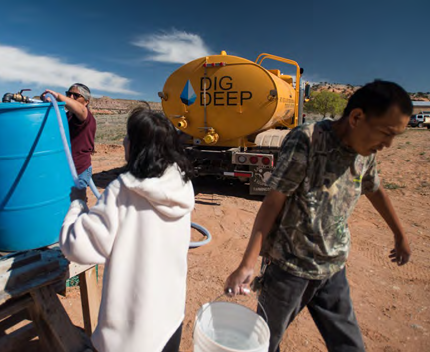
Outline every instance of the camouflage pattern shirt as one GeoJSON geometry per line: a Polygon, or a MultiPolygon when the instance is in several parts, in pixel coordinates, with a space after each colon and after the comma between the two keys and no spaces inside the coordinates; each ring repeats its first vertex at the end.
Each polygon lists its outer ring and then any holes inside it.
{"type": "Polygon", "coordinates": [[[284,207],[264,242],[261,254],[291,274],[308,279],[320,280],[328,278],[344,267],[350,248],[350,234],[347,222],[360,196],[378,190],[379,184],[375,155],[363,157],[344,145],[334,132],[331,120],[324,120],[318,123],[301,125],[289,133],[283,143],[277,165],[268,182],[270,188],[283,193],[287,196],[284,207]]]}

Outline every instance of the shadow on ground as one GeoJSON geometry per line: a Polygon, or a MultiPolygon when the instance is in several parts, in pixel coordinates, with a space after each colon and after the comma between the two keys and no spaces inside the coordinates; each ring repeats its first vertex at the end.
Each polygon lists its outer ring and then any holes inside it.
{"type": "MultiPolygon", "coordinates": [[[[213,201],[211,195],[231,196],[251,200],[262,200],[264,196],[255,196],[249,194],[249,184],[243,183],[236,179],[222,179],[210,176],[206,176],[193,179],[193,184],[196,196],[199,195],[199,199],[195,203],[211,205],[220,205],[213,201]]],[[[119,167],[93,174],[93,179],[96,186],[100,188],[106,188],[108,184],[118,177],[121,173],[126,171],[124,167],[119,167]]]]}

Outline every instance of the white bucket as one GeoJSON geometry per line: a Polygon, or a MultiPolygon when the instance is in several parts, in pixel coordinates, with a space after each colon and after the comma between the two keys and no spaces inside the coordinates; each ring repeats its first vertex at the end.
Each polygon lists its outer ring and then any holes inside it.
{"type": "Polygon", "coordinates": [[[248,308],[235,303],[223,302],[213,302],[204,304],[200,309],[196,317],[194,333],[194,352],[241,352],[245,351],[250,352],[267,352],[269,347],[270,331],[264,319],[248,308]]]}

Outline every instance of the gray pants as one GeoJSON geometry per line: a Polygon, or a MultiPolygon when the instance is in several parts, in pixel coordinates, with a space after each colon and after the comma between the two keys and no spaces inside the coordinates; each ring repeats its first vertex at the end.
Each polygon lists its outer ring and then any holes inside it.
{"type": "MultiPolygon", "coordinates": [[[[344,269],[325,280],[308,280],[290,274],[272,263],[267,268],[263,276],[262,290],[259,300],[267,313],[269,326],[271,334],[269,352],[280,352],[279,346],[285,331],[289,325],[303,308],[307,307],[321,334],[325,341],[329,352],[361,352],[365,351],[363,340],[354,312],[350,296],[349,286],[344,269]]],[[[258,307],[257,313],[265,319],[262,309],[258,307]]]]}

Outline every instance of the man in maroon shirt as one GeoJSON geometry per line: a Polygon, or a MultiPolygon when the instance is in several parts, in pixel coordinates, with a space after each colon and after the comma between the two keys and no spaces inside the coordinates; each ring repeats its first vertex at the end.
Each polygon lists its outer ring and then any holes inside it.
{"type": "Polygon", "coordinates": [[[59,101],[66,103],[67,115],[69,127],[72,155],[73,159],[78,175],[80,188],[84,189],[88,186],[92,176],[91,155],[94,150],[94,142],[96,130],[96,120],[88,108],[91,97],[90,89],[86,85],[79,83],[75,83],[67,90],[65,96],[52,90],[46,90],[42,95],[43,100],[46,93],[50,93],[59,101]]]}

